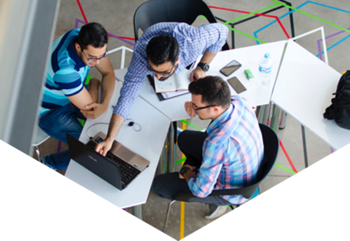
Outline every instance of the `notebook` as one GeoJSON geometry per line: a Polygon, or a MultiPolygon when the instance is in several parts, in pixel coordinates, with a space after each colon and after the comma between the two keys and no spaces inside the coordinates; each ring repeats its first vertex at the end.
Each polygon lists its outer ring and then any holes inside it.
{"type": "Polygon", "coordinates": [[[72,159],[84,167],[120,190],[125,189],[143,170],[149,166],[150,162],[144,158],[128,149],[115,140],[111,149],[105,157],[96,152],[94,148],[99,143],[103,141],[106,137],[105,133],[99,132],[86,144],[81,142],[69,134],[66,134],[67,138],[70,155],[72,159]]]}

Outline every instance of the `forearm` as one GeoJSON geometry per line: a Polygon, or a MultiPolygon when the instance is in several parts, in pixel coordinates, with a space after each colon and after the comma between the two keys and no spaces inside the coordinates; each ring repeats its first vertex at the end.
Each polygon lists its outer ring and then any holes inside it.
{"type": "Polygon", "coordinates": [[[113,94],[114,89],[115,85],[115,77],[114,72],[106,74],[102,77],[101,86],[101,104],[108,105],[113,94]]]}
{"type": "Polygon", "coordinates": [[[88,91],[94,103],[98,103],[98,97],[99,93],[100,81],[97,79],[94,78],[90,80],[88,87],[88,91]]]}
{"type": "Polygon", "coordinates": [[[213,59],[216,55],[216,53],[208,51],[209,50],[206,50],[202,57],[200,61],[201,63],[205,63],[210,64],[213,59]]]}
{"type": "Polygon", "coordinates": [[[111,142],[115,139],[121,127],[124,122],[124,118],[121,115],[117,114],[112,114],[112,116],[110,122],[107,136],[106,141],[111,142]]]}

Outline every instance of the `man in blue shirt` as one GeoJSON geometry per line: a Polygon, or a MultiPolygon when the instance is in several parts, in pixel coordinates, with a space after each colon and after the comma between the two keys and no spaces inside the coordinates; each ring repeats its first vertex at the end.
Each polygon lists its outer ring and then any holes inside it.
{"type": "MultiPolygon", "coordinates": [[[[52,45],[50,62],[48,68],[46,81],[43,90],[42,102],[39,111],[39,125],[41,129],[51,136],[67,144],[66,132],[78,139],[83,128],[77,119],[96,118],[107,111],[109,102],[114,90],[115,78],[113,68],[107,56],[106,58],[108,37],[107,33],[103,26],[97,23],[90,23],[85,25],[80,29],[74,29],[59,37],[52,45]],[[96,67],[102,76],[101,84],[97,78],[91,79],[88,88],[84,87],[84,82],[91,67],[96,67]],[[101,103],[98,103],[99,96],[98,90],[101,85],[101,103]]],[[[43,157],[43,163],[55,170],[62,170],[66,169],[70,160],[69,150],[60,153],[56,153],[43,157]]]]}
{"type": "Polygon", "coordinates": [[[147,75],[150,74],[156,76],[159,80],[164,80],[173,74],[181,72],[188,66],[194,63],[201,54],[204,54],[199,63],[190,76],[191,80],[201,78],[206,76],[205,72],[209,70],[209,65],[212,60],[225,43],[228,35],[228,30],[225,25],[218,23],[207,24],[199,27],[195,27],[185,23],[165,22],[153,25],[146,30],[136,44],[134,50],[132,59],[121,90],[119,100],[113,111],[113,114],[110,121],[110,125],[107,137],[105,141],[100,143],[96,146],[96,151],[103,155],[107,153],[110,148],[124,121],[128,117],[129,111],[138,95],[141,89],[147,75]]]}

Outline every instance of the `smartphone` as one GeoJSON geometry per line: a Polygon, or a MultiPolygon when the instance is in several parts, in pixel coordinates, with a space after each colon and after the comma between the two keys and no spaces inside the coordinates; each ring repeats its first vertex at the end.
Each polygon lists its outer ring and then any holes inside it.
{"type": "Polygon", "coordinates": [[[239,81],[237,77],[235,77],[228,79],[228,81],[229,83],[237,93],[238,94],[242,92],[246,91],[246,89],[243,84],[239,81]]]}
{"type": "Polygon", "coordinates": [[[221,69],[220,70],[220,71],[223,75],[228,76],[234,72],[241,67],[241,65],[238,61],[234,60],[233,60],[230,62],[221,69]]]}

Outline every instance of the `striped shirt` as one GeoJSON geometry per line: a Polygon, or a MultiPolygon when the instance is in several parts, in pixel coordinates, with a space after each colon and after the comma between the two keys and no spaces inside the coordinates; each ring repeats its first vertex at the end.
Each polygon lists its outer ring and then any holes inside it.
{"type": "MultiPolygon", "coordinates": [[[[244,187],[252,183],[256,177],[258,169],[263,157],[264,151],[262,136],[256,116],[246,101],[239,96],[235,96],[231,101],[230,107],[209,125],[207,129],[208,135],[203,144],[203,160],[197,174],[191,178],[188,183],[190,189],[195,196],[206,198],[213,190],[224,189],[230,189],[244,187]]],[[[241,195],[234,195],[232,196],[221,196],[225,199],[233,204],[241,204],[248,200],[241,195]]]]}
{"type": "Polygon", "coordinates": [[[205,50],[216,53],[221,50],[226,41],[228,33],[228,28],[224,25],[219,23],[207,24],[199,27],[195,27],[184,23],[179,23],[167,22],[153,25],[146,30],[136,44],[134,50],[132,59],[128,71],[125,76],[124,83],[120,93],[120,98],[112,113],[121,115],[125,119],[128,117],[129,111],[140,91],[147,75],[153,73],[147,69],[148,59],[146,53],[146,48],[150,40],[155,36],[163,34],[170,35],[177,39],[179,45],[180,53],[179,55],[180,59],[176,73],[183,71],[186,67],[196,61],[199,56],[204,53],[205,50]]]}
{"type": "Polygon", "coordinates": [[[46,78],[45,84],[43,88],[43,94],[42,103],[39,110],[39,117],[43,116],[48,111],[59,108],[71,102],[66,96],[72,96],[79,93],[84,88],[83,84],[89,72],[90,68],[80,59],[75,50],[73,41],[78,36],[80,29],[73,29],[60,37],[51,45],[51,56],[46,78]]]}

